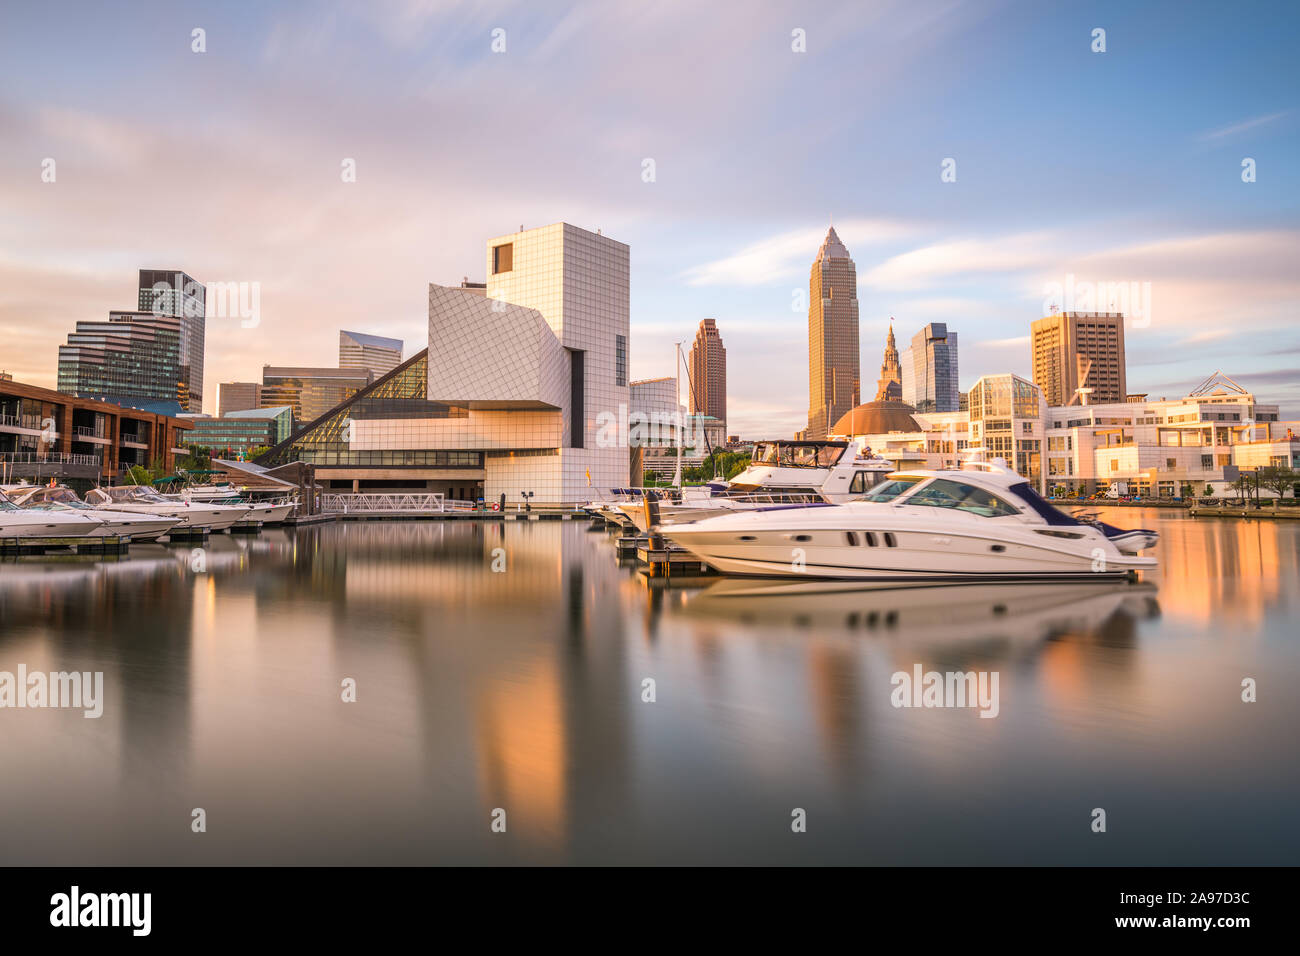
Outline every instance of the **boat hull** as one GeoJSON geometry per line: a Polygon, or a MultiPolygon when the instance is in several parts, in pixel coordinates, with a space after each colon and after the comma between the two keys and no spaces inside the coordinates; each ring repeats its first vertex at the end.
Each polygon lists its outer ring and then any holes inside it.
{"type": "Polygon", "coordinates": [[[1034,540],[1032,529],[1002,529],[997,535],[949,530],[922,531],[878,521],[862,528],[762,530],[732,523],[732,527],[714,529],[683,524],[664,528],[662,533],[720,572],[739,575],[796,576],[903,583],[932,583],[958,581],[1017,582],[1119,579],[1156,566],[1156,559],[1122,554],[1098,533],[1095,540],[1078,538],[1065,547],[1060,539],[1034,540]]]}

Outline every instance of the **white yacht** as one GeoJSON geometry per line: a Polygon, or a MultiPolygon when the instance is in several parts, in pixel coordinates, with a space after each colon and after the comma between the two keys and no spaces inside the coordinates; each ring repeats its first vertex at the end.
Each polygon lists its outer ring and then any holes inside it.
{"type": "Polygon", "coordinates": [[[0,538],[42,538],[83,537],[100,535],[103,522],[84,514],[68,512],[23,509],[0,492],[0,538]]]}
{"type": "Polygon", "coordinates": [[[154,514],[179,518],[180,522],[174,530],[207,530],[218,531],[227,529],[247,514],[248,508],[241,506],[212,505],[169,499],[148,486],[128,485],[93,489],[85,494],[85,500],[94,507],[112,511],[154,514]]]}
{"type": "Polygon", "coordinates": [[[663,534],[719,571],[736,574],[816,577],[901,582],[1063,580],[1098,580],[1156,568],[1156,558],[1129,553],[1138,544],[1154,544],[1155,532],[1144,531],[1137,535],[1079,520],[1056,509],[1000,459],[991,463],[973,462],[958,470],[920,470],[895,473],[858,501],[839,504],[770,507],[664,527],[663,534]]]}
{"type": "Polygon", "coordinates": [[[186,486],[177,493],[159,492],[166,498],[177,501],[187,501],[207,505],[239,506],[245,508],[247,512],[239,522],[276,523],[284,521],[294,509],[295,503],[291,498],[273,502],[256,502],[245,499],[240,489],[226,482],[221,484],[198,484],[186,486]]]}
{"type": "MultiPolygon", "coordinates": [[[[725,484],[708,484],[695,488],[683,488],[680,501],[659,503],[660,525],[669,525],[737,512],[750,511],[777,504],[842,503],[864,495],[888,476],[896,468],[892,462],[873,454],[858,441],[772,441],[756,443],[750,466],[725,484]]],[[[630,501],[616,505],[642,533],[648,528],[644,502],[630,501]]]]}
{"type": "Polygon", "coordinates": [[[101,522],[101,528],[96,533],[101,536],[128,535],[132,541],[151,541],[164,534],[179,523],[180,518],[148,513],[135,513],[98,509],[81,501],[71,489],[65,486],[24,486],[6,490],[14,503],[27,510],[37,511],[80,514],[101,522]]]}

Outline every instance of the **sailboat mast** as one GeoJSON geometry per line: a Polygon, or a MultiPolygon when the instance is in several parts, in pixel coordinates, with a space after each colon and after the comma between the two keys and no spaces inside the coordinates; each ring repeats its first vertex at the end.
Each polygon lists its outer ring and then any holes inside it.
{"type": "Polygon", "coordinates": [[[681,366],[681,341],[675,344],[675,368],[676,380],[675,401],[679,424],[676,445],[676,460],[673,484],[680,489],[682,484],[682,445],[684,441],[685,430],[683,417],[681,413],[680,390],[681,366]]]}

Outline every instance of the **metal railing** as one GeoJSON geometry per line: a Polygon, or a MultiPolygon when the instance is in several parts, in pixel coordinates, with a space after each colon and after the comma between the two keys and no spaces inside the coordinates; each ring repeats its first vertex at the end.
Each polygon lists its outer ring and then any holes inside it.
{"type": "Polygon", "coordinates": [[[74,426],[73,431],[74,436],[79,436],[103,439],[107,437],[102,431],[97,431],[94,428],[85,426],[74,426]]]}
{"type": "Polygon", "coordinates": [[[325,493],[320,496],[320,511],[348,514],[353,513],[398,512],[425,513],[464,510],[472,510],[472,505],[467,502],[447,501],[442,493],[378,494],[349,493],[345,494],[325,493]]]}
{"type": "Polygon", "coordinates": [[[0,414],[0,425],[27,428],[33,430],[42,430],[42,423],[39,416],[25,415],[17,416],[0,414]]]}
{"type": "Polygon", "coordinates": [[[0,452],[0,461],[18,464],[59,464],[98,465],[102,464],[102,459],[94,455],[56,452],[45,455],[40,455],[30,452],[0,452]]]}

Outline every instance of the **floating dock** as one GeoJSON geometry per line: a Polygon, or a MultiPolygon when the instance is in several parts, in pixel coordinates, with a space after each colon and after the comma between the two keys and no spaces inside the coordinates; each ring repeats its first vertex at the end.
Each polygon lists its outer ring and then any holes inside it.
{"type": "Polygon", "coordinates": [[[108,536],[44,537],[10,537],[0,538],[0,554],[11,555],[86,554],[103,555],[119,555],[127,553],[130,541],[129,535],[108,536]]]}

